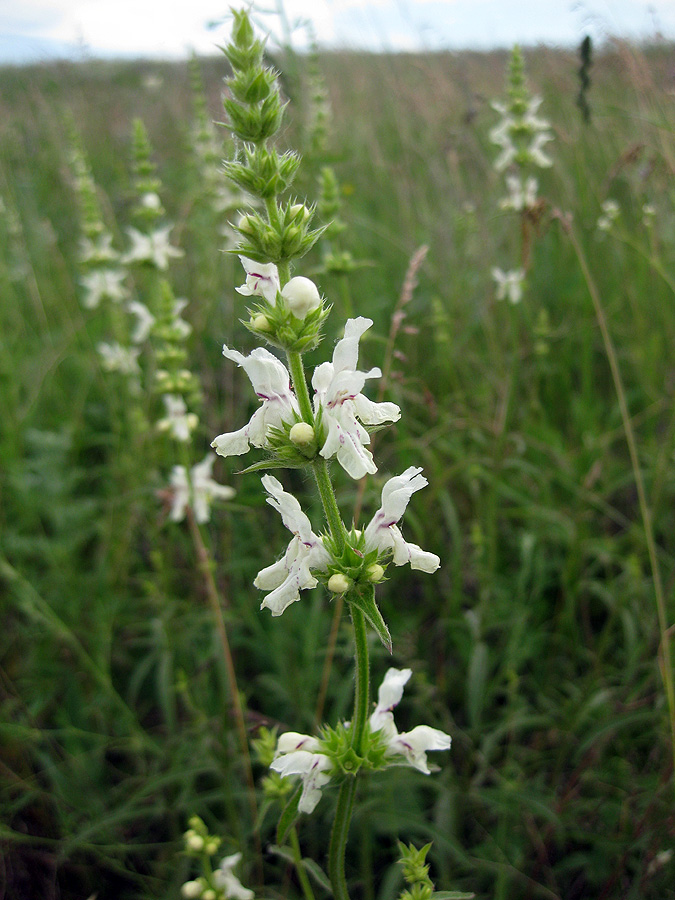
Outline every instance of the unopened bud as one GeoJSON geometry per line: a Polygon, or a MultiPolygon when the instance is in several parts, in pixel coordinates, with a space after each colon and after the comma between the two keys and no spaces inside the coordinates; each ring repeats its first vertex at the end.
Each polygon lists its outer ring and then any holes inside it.
{"type": "Polygon", "coordinates": [[[237,229],[241,232],[245,234],[251,235],[255,234],[255,229],[253,225],[253,221],[250,216],[246,215],[242,215],[239,219],[237,226],[237,229]]]}
{"type": "Polygon", "coordinates": [[[262,314],[258,314],[250,320],[250,324],[252,328],[260,332],[266,333],[271,331],[271,326],[266,316],[262,314]]]}
{"type": "Polygon", "coordinates": [[[202,896],[202,900],[216,900],[217,895],[213,889],[209,888],[204,892],[202,896]]]}
{"type": "Polygon", "coordinates": [[[315,441],[315,435],[314,428],[309,424],[305,422],[298,422],[290,428],[289,436],[291,441],[295,444],[301,446],[307,446],[315,441]]]}
{"type": "Polygon", "coordinates": [[[366,572],[370,581],[373,583],[378,583],[383,579],[384,573],[384,569],[381,565],[376,563],[369,566],[366,572]]]}
{"type": "Polygon", "coordinates": [[[352,580],[342,573],[336,573],[330,577],[327,587],[330,591],[337,594],[343,594],[348,591],[352,584],[352,580]]]}
{"type": "Polygon", "coordinates": [[[181,892],[182,897],[188,900],[195,900],[202,897],[202,886],[199,881],[194,880],[186,882],[182,885],[181,892]]]}
{"type": "Polygon", "coordinates": [[[291,311],[297,318],[304,319],[307,314],[320,306],[321,302],[321,298],[318,290],[315,284],[308,278],[301,276],[296,276],[289,281],[281,292],[291,311]]]}
{"type": "Polygon", "coordinates": [[[212,838],[207,841],[205,848],[206,853],[212,856],[217,852],[220,845],[220,838],[212,838]]]}
{"type": "Polygon", "coordinates": [[[310,213],[306,206],[302,203],[293,204],[290,208],[290,212],[293,218],[303,223],[309,219],[310,213]]]}
{"type": "Polygon", "coordinates": [[[203,837],[195,833],[188,833],[186,836],[186,844],[188,849],[195,852],[199,852],[203,850],[205,843],[203,837]]]}

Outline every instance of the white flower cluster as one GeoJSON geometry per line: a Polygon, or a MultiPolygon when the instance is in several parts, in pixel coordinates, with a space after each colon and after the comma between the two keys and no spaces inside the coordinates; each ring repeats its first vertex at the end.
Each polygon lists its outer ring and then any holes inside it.
{"type": "Polygon", "coordinates": [[[318,308],[321,303],[321,297],[315,284],[308,278],[301,276],[292,277],[281,291],[280,286],[280,281],[277,268],[273,263],[259,263],[244,256],[239,256],[247,275],[245,283],[236,290],[244,296],[262,296],[271,307],[277,303],[277,294],[281,294],[291,312],[299,319],[304,319],[308,313],[318,308]]]}
{"type": "Polygon", "coordinates": [[[169,235],[172,225],[161,227],[147,234],[132,227],[128,229],[128,234],[131,240],[131,247],[121,261],[126,264],[137,263],[145,263],[155,267],[159,270],[164,271],[168,269],[170,259],[182,257],[185,253],[180,249],[169,244],[169,235]]]}
{"type": "Polygon", "coordinates": [[[233,871],[241,859],[242,853],[236,853],[222,859],[218,868],[213,871],[212,880],[214,887],[209,887],[204,878],[197,879],[186,882],[182,885],[181,894],[185,900],[254,900],[254,892],[250,889],[244,887],[233,871]]]}
{"type": "MultiPolygon", "coordinates": [[[[408,765],[425,774],[431,774],[426,755],[430,751],[451,749],[451,736],[437,729],[423,725],[417,726],[408,732],[399,733],[394,722],[393,710],[401,700],[404,687],[412,674],[412,669],[389,668],[379,689],[377,705],[369,720],[369,728],[371,735],[377,733],[385,748],[385,755],[393,765],[408,765]]],[[[287,732],[279,737],[275,757],[271,765],[272,769],[285,777],[300,776],[303,786],[298,808],[300,812],[312,813],[321,798],[322,789],[331,779],[333,764],[324,744],[318,738],[293,732],[287,732]]]]}
{"type": "MultiPolygon", "coordinates": [[[[325,574],[331,558],[320,537],[312,531],[311,522],[294,496],[284,490],[280,482],[272,476],[266,475],[261,480],[268,494],[268,502],[281,514],[284,525],[294,536],[282,558],[259,573],[254,582],[259,589],[269,591],[260,608],[269,608],[274,616],[280,616],[290,604],[299,600],[301,590],[315,587],[318,581],[313,573],[325,574]]],[[[397,566],[409,563],[411,568],[432,574],[440,565],[439,557],[404,539],[398,525],[413,493],[429,484],[419,468],[410,467],[401,475],[389,479],[383,487],[381,505],[364,531],[365,551],[376,551],[379,559],[393,562],[397,566]]]]}
{"type": "Polygon", "coordinates": [[[496,283],[496,296],[497,300],[501,300],[508,299],[510,303],[515,304],[519,303],[522,298],[525,276],[525,272],[522,268],[505,272],[497,267],[493,267],[492,272],[493,279],[496,283]]]}
{"type": "Polygon", "coordinates": [[[494,164],[495,169],[500,172],[515,164],[522,168],[529,165],[541,168],[551,167],[552,161],[543,150],[544,145],[553,139],[549,121],[535,115],[542,101],[541,97],[532,97],[525,105],[525,109],[521,112],[512,104],[492,103],[493,108],[502,116],[501,121],[490,132],[490,140],[501,147],[501,152],[494,164]]]}
{"type": "MultiPolygon", "coordinates": [[[[312,380],[314,391],[314,413],[326,429],[326,438],[319,452],[325,459],[336,458],[352,478],[359,479],[367,473],[374,474],[378,469],[369,450],[370,436],[365,426],[375,426],[397,421],[400,417],[400,407],[390,402],[377,403],[370,400],[362,393],[366,380],[382,376],[379,367],[363,372],[357,369],[360,337],[373,323],[367,317],[347,320],[344,338],[338,342],[334,350],[332,361],[323,363],[316,368],[312,380]]],[[[223,354],[244,368],[262,405],[243,429],[217,436],[211,445],[221,456],[242,455],[252,446],[263,448],[269,447],[269,428],[281,429],[284,424],[291,426],[299,415],[298,403],[292,389],[289,371],[274,355],[264,348],[256,348],[248,357],[224,345],[223,354]]],[[[268,299],[277,296],[279,283],[276,266],[257,264],[247,269],[247,283],[237,290],[247,295],[255,293],[268,299]]],[[[281,293],[287,299],[292,295],[297,298],[316,297],[320,303],[319,293],[311,281],[311,288],[304,284],[308,279],[296,278],[290,280],[281,293]]]]}
{"type": "Polygon", "coordinates": [[[620,208],[618,203],[612,199],[607,199],[602,204],[602,213],[597,222],[597,227],[600,231],[609,232],[620,215],[620,208]]]}
{"type": "Polygon", "coordinates": [[[182,521],[185,517],[188,507],[192,509],[196,522],[201,524],[209,522],[211,502],[216,498],[227,500],[235,496],[235,490],[231,487],[217,483],[212,476],[213,465],[216,457],[210,453],[203,460],[190,469],[189,477],[185,466],[175,465],[172,470],[170,480],[173,497],[172,501],[171,518],[174,522],[182,521]]]}

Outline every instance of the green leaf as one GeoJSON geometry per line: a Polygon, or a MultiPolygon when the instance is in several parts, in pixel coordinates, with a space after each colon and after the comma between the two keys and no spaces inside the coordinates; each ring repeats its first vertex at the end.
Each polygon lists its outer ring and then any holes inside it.
{"type": "Polygon", "coordinates": [[[277,828],[276,840],[279,845],[283,844],[290,830],[298,816],[298,806],[302,791],[302,784],[298,786],[288,802],[281,815],[279,821],[277,828]]]}
{"type": "Polygon", "coordinates": [[[332,887],[329,878],[320,866],[313,860],[309,858],[302,858],[302,864],[303,866],[318,885],[324,889],[328,894],[333,895],[332,887]]]}
{"type": "Polygon", "coordinates": [[[375,591],[374,584],[366,589],[365,593],[359,593],[353,592],[346,595],[345,599],[361,611],[370,625],[375,631],[383,644],[390,654],[392,651],[392,642],[389,630],[375,602],[375,591]]]}

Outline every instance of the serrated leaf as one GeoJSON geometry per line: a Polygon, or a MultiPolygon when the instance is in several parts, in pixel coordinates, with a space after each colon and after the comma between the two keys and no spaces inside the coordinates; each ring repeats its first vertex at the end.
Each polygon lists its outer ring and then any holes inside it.
{"type": "Polygon", "coordinates": [[[383,644],[390,654],[392,651],[392,642],[389,630],[385,622],[375,601],[375,590],[373,585],[362,594],[352,593],[346,596],[347,601],[353,605],[361,611],[370,625],[375,631],[383,644]]]}
{"type": "Polygon", "coordinates": [[[293,825],[298,816],[298,806],[302,792],[302,785],[298,785],[281,814],[277,828],[276,840],[278,845],[283,844],[290,829],[293,825]]]}

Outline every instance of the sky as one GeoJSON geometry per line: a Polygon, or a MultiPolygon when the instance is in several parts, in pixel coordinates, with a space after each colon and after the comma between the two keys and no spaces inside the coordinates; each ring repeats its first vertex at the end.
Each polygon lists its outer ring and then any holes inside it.
{"type": "MultiPolygon", "coordinates": [[[[542,43],[564,46],[576,45],[587,32],[597,43],[608,36],[644,39],[659,33],[675,40],[675,0],[471,0],[283,0],[286,17],[292,23],[310,22],[320,46],[390,50],[483,49],[542,43]]],[[[0,0],[0,62],[23,62],[68,57],[77,59],[102,56],[143,56],[163,58],[183,58],[192,52],[211,53],[226,40],[228,28],[225,16],[233,0],[47,0],[0,0]]],[[[279,15],[266,15],[263,20],[271,35],[283,33],[279,15]]],[[[309,30],[302,26],[293,29],[293,44],[299,49],[306,45],[309,30]]],[[[282,0],[266,0],[268,8],[277,9],[282,0]]]]}

